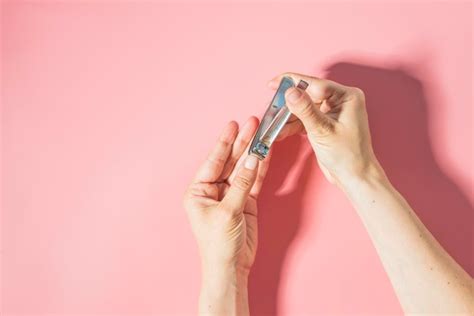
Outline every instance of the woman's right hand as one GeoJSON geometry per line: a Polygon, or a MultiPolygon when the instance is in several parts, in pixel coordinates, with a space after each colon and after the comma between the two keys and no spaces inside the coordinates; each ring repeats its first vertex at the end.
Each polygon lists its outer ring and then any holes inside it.
{"type": "Polygon", "coordinates": [[[331,182],[339,185],[353,177],[364,177],[374,173],[383,174],[372,148],[364,95],[363,91],[357,88],[345,86],[332,81],[316,78],[294,73],[285,73],[268,82],[270,87],[276,89],[282,77],[286,76],[290,77],[296,82],[303,80],[307,82],[308,86],[306,90],[295,88],[288,89],[285,95],[288,108],[297,119],[289,121],[281,133],[280,139],[297,133],[306,131],[309,140],[316,155],[319,164],[326,178],[331,182]]]}

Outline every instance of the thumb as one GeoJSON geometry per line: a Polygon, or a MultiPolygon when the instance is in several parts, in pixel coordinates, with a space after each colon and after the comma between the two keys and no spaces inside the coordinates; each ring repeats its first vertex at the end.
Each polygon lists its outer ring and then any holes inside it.
{"type": "Polygon", "coordinates": [[[251,189],[256,180],[259,161],[258,158],[250,154],[246,159],[243,165],[237,173],[232,181],[231,185],[221,203],[224,209],[229,209],[235,212],[241,211],[244,208],[251,189]]]}
{"type": "Polygon", "coordinates": [[[318,134],[330,132],[334,131],[334,121],[319,110],[318,106],[314,104],[309,95],[304,91],[298,88],[292,87],[287,90],[285,94],[286,104],[290,111],[301,120],[307,132],[318,134]]]}

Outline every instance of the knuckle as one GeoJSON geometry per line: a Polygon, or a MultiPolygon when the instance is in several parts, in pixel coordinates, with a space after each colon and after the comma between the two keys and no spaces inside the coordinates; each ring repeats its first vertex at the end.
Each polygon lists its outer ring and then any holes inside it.
{"type": "Polygon", "coordinates": [[[207,184],[201,183],[197,183],[199,184],[194,184],[192,185],[188,188],[186,196],[189,197],[186,199],[192,199],[196,197],[212,197],[218,194],[218,188],[215,186],[207,184]]]}
{"type": "Polygon", "coordinates": [[[234,142],[224,139],[219,139],[218,142],[218,146],[223,149],[224,149],[232,145],[233,143],[234,142]]]}
{"type": "Polygon", "coordinates": [[[208,158],[209,163],[213,165],[218,165],[222,164],[226,162],[226,159],[217,155],[210,155],[208,158]]]}
{"type": "Polygon", "coordinates": [[[192,196],[200,196],[204,194],[204,191],[202,185],[198,184],[192,184],[188,190],[188,194],[192,196]]]}
{"type": "Polygon", "coordinates": [[[332,90],[331,87],[332,81],[325,79],[313,79],[312,84],[314,84],[315,87],[318,88],[321,93],[327,93],[331,91],[332,90]]]}
{"type": "Polygon", "coordinates": [[[361,88],[357,87],[352,87],[351,90],[354,95],[359,98],[363,100],[365,100],[365,94],[363,90],[361,88]]]}
{"type": "Polygon", "coordinates": [[[234,180],[234,186],[238,189],[245,191],[249,189],[252,183],[251,179],[248,177],[244,175],[238,175],[234,180]]]}
{"type": "Polygon", "coordinates": [[[330,95],[331,95],[332,90],[331,85],[331,81],[328,80],[311,77],[310,84],[312,93],[312,97],[316,99],[317,101],[321,101],[325,99],[330,95]]]}

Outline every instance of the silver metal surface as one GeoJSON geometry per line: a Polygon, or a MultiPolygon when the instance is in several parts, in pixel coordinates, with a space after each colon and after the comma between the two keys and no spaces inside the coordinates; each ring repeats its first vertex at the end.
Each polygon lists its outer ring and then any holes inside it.
{"type": "MultiPolygon", "coordinates": [[[[249,154],[253,154],[262,160],[266,157],[273,143],[279,134],[291,115],[291,113],[286,106],[285,93],[288,89],[295,86],[293,79],[289,77],[283,77],[277,90],[273,98],[262,119],[259,127],[249,148],[249,154]]],[[[301,80],[298,84],[299,89],[305,90],[308,85],[305,81],[301,80]]]]}

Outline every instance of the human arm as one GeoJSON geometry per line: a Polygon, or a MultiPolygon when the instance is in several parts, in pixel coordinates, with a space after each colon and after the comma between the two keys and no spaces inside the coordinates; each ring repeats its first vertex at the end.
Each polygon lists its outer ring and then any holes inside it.
{"type": "MultiPolygon", "coordinates": [[[[357,88],[347,87],[331,81],[291,73],[285,75],[293,77],[294,81],[305,80],[310,84],[306,91],[292,89],[287,92],[287,103],[290,110],[298,119],[293,119],[282,132],[283,137],[299,132],[306,131],[321,169],[328,180],[343,190],[358,213],[371,238],[403,308],[406,313],[448,313],[473,314],[472,278],[455,262],[433,237],[400,194],[393,187],[376,158],[372,148],[363,92],[357,88]],[[300,95],[291,95],[294,91],[300,95]]],[[[269,83],[273,87],[277,87],[281,75],[269,83]]]]}
{"type": "Polygon", "coordinates": [[[341,186],[359,215],[368,232],[405,312],[409,314],[427,313],[432,314],[458,314],[473,315],[474,311],[473,306],[472,279],[453,259],[441,246],[423,224],[407,202],[396,190],[382,171],[374,169],[363,176],[341,179],[341,186]]]}

